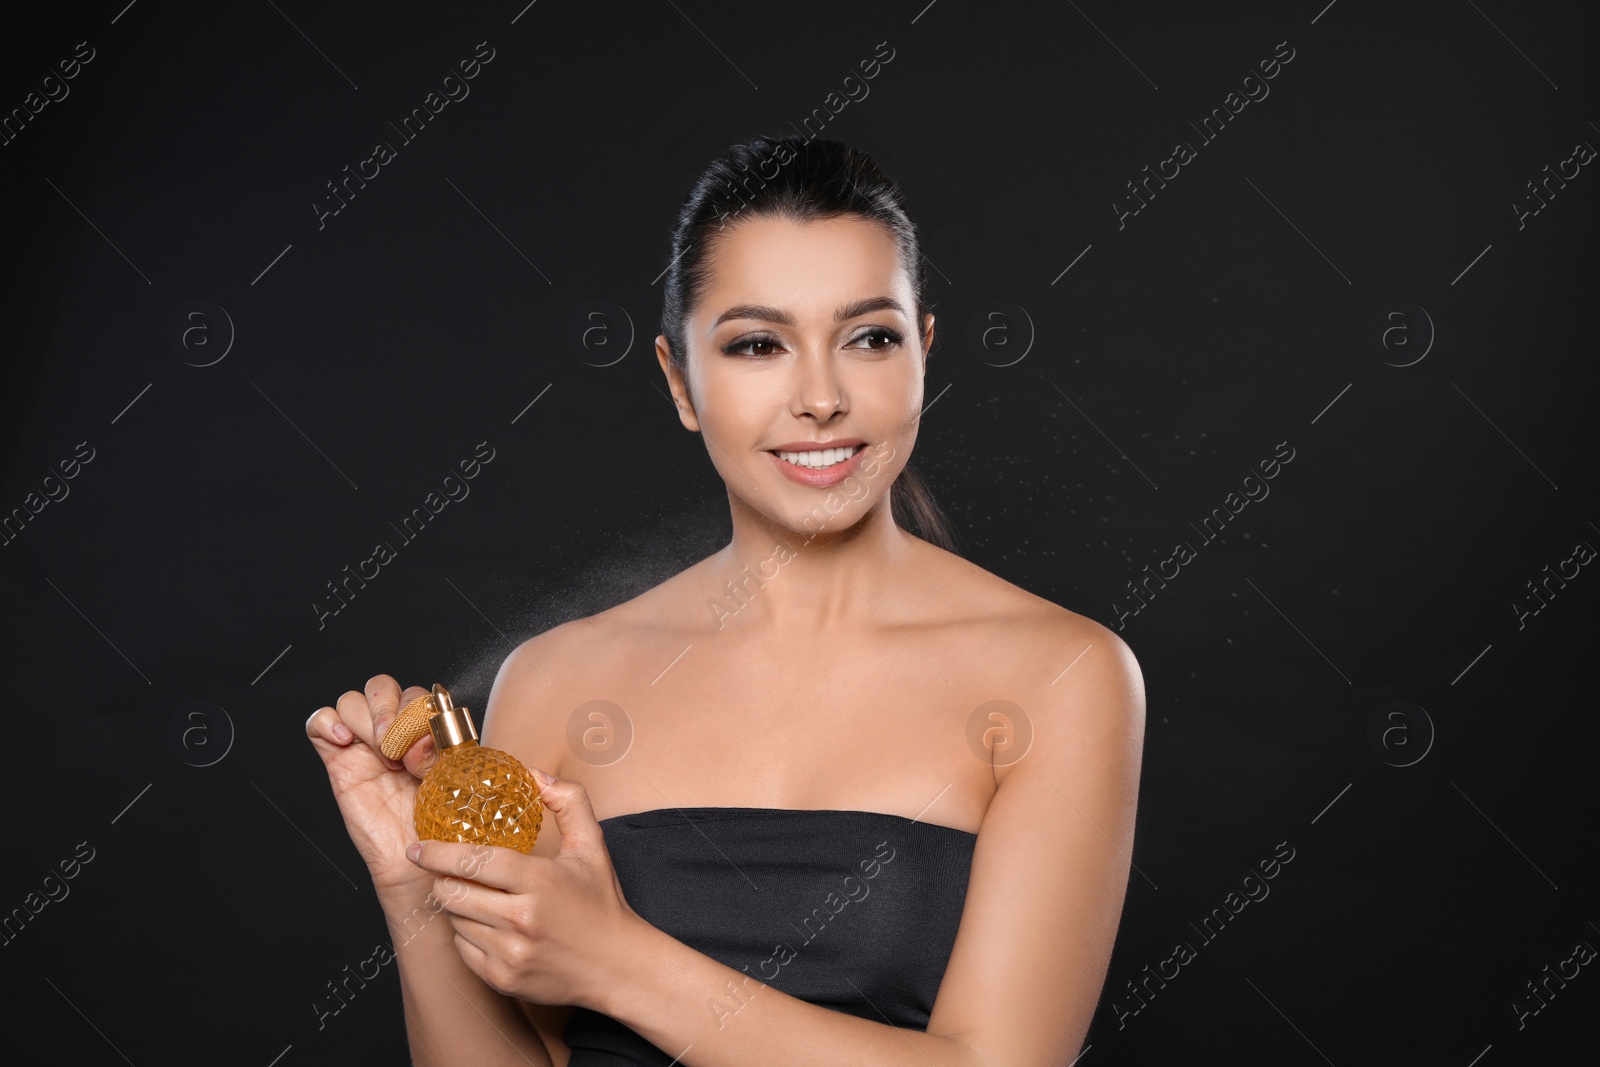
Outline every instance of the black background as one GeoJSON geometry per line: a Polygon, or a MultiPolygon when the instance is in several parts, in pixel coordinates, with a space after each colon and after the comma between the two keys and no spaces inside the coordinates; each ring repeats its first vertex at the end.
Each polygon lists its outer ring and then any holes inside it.
{"type": "Polygon", "coordinates": [[[1520,1028],[1511,1002],[1583,941],[1600,946],[1594,875],[1592,654],[1598,578],[1586,567],[1519,628],[1526,583],[1600,538],[1593,460],[1596,176],[1589,165],[1519,227],[1526,184],[1599,137],[1592,5],[1543,3],[1120,5],[833,3],[765,10],[737,2],[205,6],[116,1],[5,15],[0,106],[8,113],[84,40],[95,57],[0,153],[9,256],[2,514],[12,514],[86,440],[95,457],[0,549],[6,623],[7,843],[0,909],[9,915],[85,840],[95,858],[3,947],[5,1027],[53,1063],[401,1063],[405,1029],[392,965],[319,1029],[313,1002],[388,935],[302,722],[376,672],[451,685],[476,710],[513,642],[625,599],[721,546],[729,532],[725,493],[698,439],[679,428],[652,354],[671,216],[701,167],[730,143],[797,125],[886,41],[894,57],[822,133],[867,150],[902,184],[922,233],[938,330],[916,456],[977,564],[1113,627],[1129,581],[1188,539],[1199,555],[1123,626],[1148,684],[1148,725],[1133,878],[1085,1063],[1535,1064],[1593,1051],[1600,978],[1587,966],[1520,1028]],[[314,604],[483,440],[496,451],[470,489],[320,629],[314,604]],[[321,230],[311,204],[483,40],[496,58],[321,230]],[[1282,841],[1296,858],[1210,945],[1190,929],[1282,841]],[[1283,441],[1296,456],[1213,544],[1190,530],[1283,441]],[[1197,145],[1196,124],[1285,40],[1295,56],[1211,144],[1197,145]],[[1112,205],[1181,138],[1198,156],[1121,228],[1112,205]],[[1199,954],[1138,1013],[1125,986],[1184,939],[1199,954]],[[169,325],[191,300],[222,308],[236,333],[224,359],[225,320],[213,310],[190,348],[168,343],[169,325]],[[1393,300],[1410,308],[1388,350],[1368,344],[1368,320],[1393,300]],[[1393,699],[1413,709],[1386,746],[1368,742],[1374,712],[1393,699]],[[597,300],[611,308],[603,343],[574,343],[571,324],[597,300]],[[1003,322],[985,349],[971,327],[1003,322]]]}

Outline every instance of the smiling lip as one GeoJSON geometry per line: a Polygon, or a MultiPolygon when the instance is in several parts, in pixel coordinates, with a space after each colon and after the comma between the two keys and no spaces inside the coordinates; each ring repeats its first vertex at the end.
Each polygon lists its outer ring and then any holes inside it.
{"type": "Polygon", "coordinates": [[[826,441],[801,441],[786,443],[771,447],[768,451],[784,451],[799,452],[819,450],[836,447],[855,447],[866,443],[860,438],[838,438],[826,441]]]}
{"type": "Polygon", "coordinates": [[[856,472],[866,451],[865,443],[859,439],[841,438],[826,442],[794,442],[781,446],[782,451],[801,452],[832,448],[852,447],[858,449],[850,458],[823,469],[808,468],[787,461],[776,453],[781,449],[767,450],[781,473],[793,481],[812,488],[830,488],[837,485],[856,472]]]}

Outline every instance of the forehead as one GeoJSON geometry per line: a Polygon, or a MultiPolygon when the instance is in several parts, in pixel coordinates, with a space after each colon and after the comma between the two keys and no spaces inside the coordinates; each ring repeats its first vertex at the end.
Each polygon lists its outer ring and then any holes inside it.
{"type": "Polygon", "coordinates": [[[857,217],[841,217],[801,223],[787,218],[754,217],[741,221],[719,237],[709,255],[707,288],[695,316],[709,323],[728,305],[750,303],[791,309],[800,316],[831,315],[838,306],[862,297],[887,294],[903,297],[909,282],[903,272],[896,241],[886,226],[857,217]]]}

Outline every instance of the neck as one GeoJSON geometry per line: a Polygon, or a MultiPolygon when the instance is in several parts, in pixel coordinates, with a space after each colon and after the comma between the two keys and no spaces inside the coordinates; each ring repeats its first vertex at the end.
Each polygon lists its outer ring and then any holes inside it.
{"type": "Polygon", "coordinates": [[[722,629],[759,629],[770,634],[806,636],[827,628],[883,624],[879,612],[904,565],[921,542],[893,523],[888,493],[882,496],[875,507],[847,528],[833,529],[820,523],[828,516],[826,506],[812,513],[814,521],[798,528],[770,519],[730,493],[734,535],[729,545],[711,557],[710,580],[718,608],[712,609],[722,629]]]}

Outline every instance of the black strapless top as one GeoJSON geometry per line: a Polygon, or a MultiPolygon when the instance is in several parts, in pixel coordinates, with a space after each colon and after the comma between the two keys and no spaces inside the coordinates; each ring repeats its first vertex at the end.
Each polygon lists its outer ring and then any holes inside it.
{"type": "MultiPolygon", "coordinates": [[[[955,940],[965,900],[976,834],[897,815],[865,811],[727,807],[663,808],[599,821],[629,906],[653,925],[700,952],[779,991],[818,1005],[900,1027],[925,1029],[955,940]]],[[[675,1059],[607,1015],[575,1007],[562,1036],[572,1052],[569,1067],[670,1067],[675,1059]]],[[[740,1007],[731,990],[707,990],[730,1015],[740,1007]]]]}

